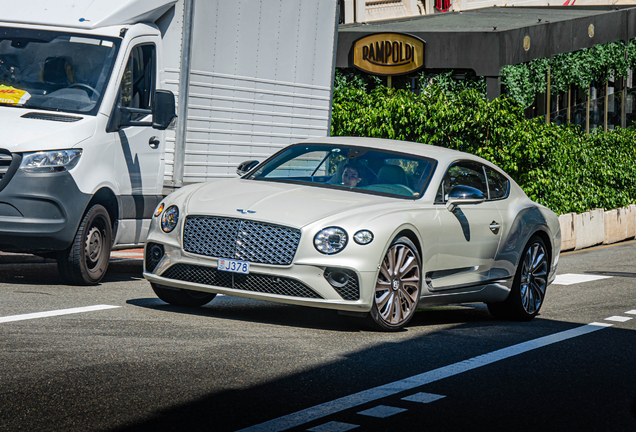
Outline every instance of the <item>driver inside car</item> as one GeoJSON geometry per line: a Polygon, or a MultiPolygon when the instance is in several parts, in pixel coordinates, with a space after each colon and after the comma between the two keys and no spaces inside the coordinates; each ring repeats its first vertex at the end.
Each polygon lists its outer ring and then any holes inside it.
{"type": "Polygon", "coordinates": [[[361,183],[363,179],[362,176],[362,167],[358,164],[349,162],[345,165],[342,177],[342,184],[351,187],[357,187],[359,183],[361,183]]]}
{"type": "Polygon", "coordinates": [[[71,59],[67,57],[48,57],[45,61],[44,65],[40,73],[40,80],[42,83],[52,85],[57,87],[57,89],[65,87],[75,83],[75,70],[71,59]]]}

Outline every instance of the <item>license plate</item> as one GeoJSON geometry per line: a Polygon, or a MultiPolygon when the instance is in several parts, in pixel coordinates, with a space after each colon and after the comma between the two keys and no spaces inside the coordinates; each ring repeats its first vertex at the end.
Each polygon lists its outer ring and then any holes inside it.
{"type": "Polygon", "coordinates": [[[219,259],[218,264],[218,270],[225,271],[240,273],[245,274],[249,274],[249,262],[240,261],[227,259],[219,259]]]}

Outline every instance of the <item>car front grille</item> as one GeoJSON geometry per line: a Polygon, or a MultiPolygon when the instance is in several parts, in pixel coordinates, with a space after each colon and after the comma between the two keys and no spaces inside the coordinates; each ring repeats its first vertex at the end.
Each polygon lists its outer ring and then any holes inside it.
{"type": "Polygon", "coordinates": [[[319,299],[323,297],[301,282],[294,279],[260,274],[244,274],[221,271],[214,268],[187,264],[175,264],[167,269],[161,276],[170,279],[206,285],[235,289],[239,290],[282,295],[293,297],[310,298],[314,298],[319,299]]]}
{"type": "Polygon", "coordinates": [[[188,216],[185,221],[184,234],[184,249],[188,252],[212,257],[233,259],[265,264],[280,265],[288,265],[292,263],[301,235],[300,230],[271,224],[241,219],[206,216],[188,216]]]}

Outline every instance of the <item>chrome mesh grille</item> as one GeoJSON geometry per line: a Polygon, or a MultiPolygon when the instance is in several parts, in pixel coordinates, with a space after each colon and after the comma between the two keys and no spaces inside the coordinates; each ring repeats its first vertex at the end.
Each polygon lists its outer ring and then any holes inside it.
{"type": "Polygon", "coordinates": [[[359,300],[360,296],[360,291],[358,278],[355,272],[346,269],[326,268],[324,275],[325,279],[329,282],[333,289],[345,300],[359,300]],[[340,272],[346,274],[347,278],[345,284],[336,284],[332,282],[332,278],[330,276],[335,272],[340,272]]]}
{"type": "Polygon", "coordinates": [[[288,265],[292,263],[300,238],[300,230],[271,224],[241,219],[204,216],[188,216],[185,221],[184,234],[184,249],[191,253],[213,257],[234,259],[258,263],[278,265],[288,265]]]}
{"type": "Polygon", "coordinates": [[[220,271],[214,268],[187,264],[175,264],[167,269],[161,276],[165,278],[213,286],[249,291],[282,295],[293,297],[312,298],[323,298],[310,288],[301,282],[293,279],[281,277],[258,274],[243,274],[220,271]]]}

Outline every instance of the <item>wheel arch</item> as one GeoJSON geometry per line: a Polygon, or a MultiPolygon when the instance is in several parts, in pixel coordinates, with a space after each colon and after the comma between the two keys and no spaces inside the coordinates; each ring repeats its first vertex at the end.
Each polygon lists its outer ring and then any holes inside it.
{"type": "Polygon", "coordinates": [[[84,216],[89,210],[89,209],[95,205],[102,205],[108,213],[111,220],[111,224],[113,229],[113,239],[115,238],[117,223],[119,216],[119,202],[114,192],[109,187],[103,187],[94,194],[84,211],[84,216]]]}

